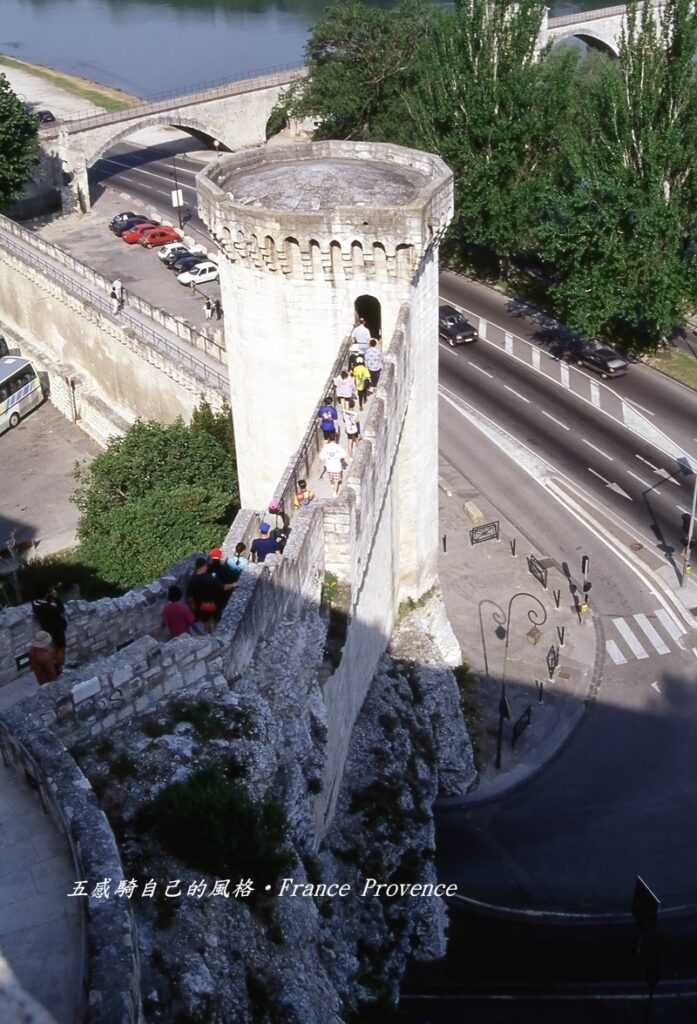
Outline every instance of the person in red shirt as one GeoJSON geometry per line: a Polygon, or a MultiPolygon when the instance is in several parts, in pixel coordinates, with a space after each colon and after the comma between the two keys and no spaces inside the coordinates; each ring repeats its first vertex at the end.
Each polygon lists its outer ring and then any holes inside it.
{"type": "Polygon", "coordinates": [[[182,590],[176,585],[171,585],[168,590],[168,602],[164,605],[161,615],[163,625],[168,629],[172,638],[191,632],[191,628],[196,620],[193,611],[182,599],[182,590]]]}
{"type": "Polygon", "coordinates": [[[58,675],[54,648],[50,634],[42,630],[35,634],[29,652],[29,664],[40,686],[56,679],[58,675]]]}

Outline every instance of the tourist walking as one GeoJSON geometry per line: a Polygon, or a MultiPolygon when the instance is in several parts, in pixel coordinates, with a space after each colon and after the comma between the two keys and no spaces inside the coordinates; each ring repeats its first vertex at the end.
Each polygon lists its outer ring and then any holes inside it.
{"type": "Polygon", "coordinates": [[[29,664],[39,686],[57,679],[58,673],[53,645],[51,637],[47,631],[41,630],[36,633],[29,649],[29,664]]]}
{"type": "Polygon", "coordinates": [[[297,488],[293,500],[293,508],[297,509],[301,506],[307,506],[315,499],[315,493],[309,489],[305,479],[299,479],[297,483],[297,488]]]}
{"type": "Polygon", "coordinates": [[[364,355],[370,342],[371,334],[365,323],[365,319],[361,316],[351,333],[352,340],[359,346],[359,355],[364,355]]]}
{"type": "Polygon", "coordinates": [[[319,408],[318,415],[319,424],[325,441],[335,440],[338,417],[338,413],[333,404],[331,396],[327,396],[323,405],[319,408]]]}
{"type": "Polygon", "coordinates": [[[220,299],[216,299],[214,302],[214,310],[216,318],[219,322],[222,318],[223,314],[223,308],[220,299]]]}
{"type": "Polygon", "coordinates": [[[360,425],[357,414],[355,411],[355,403],[354,399],[349,399],[348,408],[344,409],[342,413],[349,457],[353,457],[353,449],[355,444],[360,438],[360,425]]]}
{"type": "Polygon", "coordinates": [[[228,559],[227,564],[229,570],[233,573],[235,582],[238,580],[242,573],[247,567],[249,563],[249,558],[245,554],[247,547],[244,543],[240,542],[235,547],[235,554],[228,559]]]}
{"type": "Polygon", "coordinates": [[[342,482],[343,472],[347,464],[347,455],[343,448],[335,441],[331,441],[319,452],[319,458],[324,464],[329,476],[329,482],[333,486],[335,495],[337,495],[342,482]]]}
{"type": "Polygon", "coordinates": [[[223,592],[223,599],[220,611],[222,611],[226,605],[230,597],[232,592],[236,587],[237,583],[232,571],[227,564],[227,560],[223,560],[223,551],[219,548],[213,548],[209,553],[208,575],[215,579],[221,585],[223,592]]]}
{"type": "Polygon", "coordinates": [[[347,408],[349,399],[357,399],[357,394],[355,380],[351,374],[346,370],[342,370],[339,376],[334,379],[335,392],[337,403],[343,408],[347,408]]]}
{"type": "Polygon", "coordinates": [[[194,572],[187,585],[186,596],[187,602],[194,613],[197,621],[205,632],[212,632],[223,605],[224,597],[223,588],[219,581],[208,573],[208,560],[204,557],[200,556],[196,559],[194,572]]]}
{"type": "Polygon", "coordinates": [[[120,279],[116,278],[112,283],[112,289],[115,294],[119,304],[119,309],[123,307],[125,294],[123,285],[120,279]]]}
{"type": "Polygon", "coordinates": [[[162,625],[168,630],[171,638],[190,633],[195,622],[195,616],[192,610],[183,600],[183,593],[179,586],[171,585],[168,589],[168,599],[162,609],[161,616],[162,625]]]}
{"type": "Polygon", "coordinates": [[[214,306],[212,300],[207,297],[204,306],[204,315],[206,320],[209,321],[212,319],[214,306]]]}
{"type": "Polygon", "coordinates": [[[112,287],[110,294],[110,298],[112,313],[113,315],[117,315],[120,311],[121,305],[119,298],[115,289],[112,287]]]}
{"type": "Polygon", "coordinates": [[[65,658],[67,621],[63,602],[58,596],[55,588],[50,587],[40,593],[32,603],[32,612],[38,624],[42,630],[49,634],[52,642],[57,673],[61,673],[65,658]]]}
{"type": "Polygon", "coordinates": [[[356,364],[351,372],[355,380],[358,397],[359,409],[363,409],[368,392],[368,386],[371,379],[370,371],[367,368],[362,357],[358,357],[356,364]]]}
{"type": "Polygon", "coordinates": [[[380,377],[384,364],[384,359],[382,351],[378,347],[377,339],[371,339],[364,358],[365,364],[370,373],[371,380],[370,387],[372,391],[377,389],[380,377]]]}
{"type": "Polygon", "coordinates": [[[262,522],[259,527],[259,532],[257,537],[252,541],[251,550],[252,560],[256,563],[263,563],[268,555],[278,552],[278,540],[270,534],[271,527],[268,523],[262,522]]]}

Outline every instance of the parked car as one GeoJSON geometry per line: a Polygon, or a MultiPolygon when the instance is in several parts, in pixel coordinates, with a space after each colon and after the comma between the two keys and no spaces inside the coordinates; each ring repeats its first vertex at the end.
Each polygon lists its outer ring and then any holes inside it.
{"type": "Polygon", "coordinates": [[[191,267],[190,269],[178,274],[177,279],[180,284],[193,287],[195,285],[211,282],[218,279],[218,268],[215,263],[209,260],[205,261],[191,267]]]}
{"type": "Polygon", "coordinates": [[[36,118],[40,124],[51,124],[56,122],[56,118],[51,111],[46,109],[43,109],[36,112],[36,118]]]}
{"type": "Polygon", "coordinates": [[[176,230],[167,226],[160,226],[143,232],[140,239],[140,244],[147,248],[152,248],[174,242],[179,241],[181,237],[176,230]]]}
{"type": "Polygon", "coordinates": [[[145,221],[134,225],[121,233],[121,239],[130,245],[140,242],[143,235],[154,227],[158,227],[157,222],[149,221],[145,221]]]}
{"type": "Polygon", "coordinates": [[[116,223],[111,226],[111,229],[117,236],[122,237],[125,232],[140,224],[152,226],[156,226],[156,222],[152,220],[144,215],[134,215],[134,217],[116,223]]]}
{"type": "Polygon", "coordinates": [[[160,247],[158,254],[160,260],[164,262],[169,256],[178,251],[181,256],[191,251],[181,240],[171,242],[160,247]]]}
{"type": "Polygon", "coordinates": [[[474,342],[478,340],[477,332],[471,323],[460,312],[450,305],[440,305],[439,310],[439,337],[451,346],[474,342]]]}
{"type": "Polygon", "coordinates": [[[203,254],[199,255],[192,253],[176,258],[171,264],[167,260],[167,265],[177,274],[187,271],[192,267],[206,261],[206,256],[203,254]]]}
{"type": "Polygon", "coordinates": [[[580,356],[577,360],[577,365],[586,367],[600,374],[603,379],[620,376],[626,373],[629,367],[628,362],[618,353],[608,347],[602,347],[594,348],[589,346],[583,348],[580,356]]]}
{"type": "MultiPolygon", "coordinates": [[[[138,213],[131,211],[123,211],[113,217],[109,223],[109,228],[113,231],[116,226],[124,223],[125,221],[132,220],[139,217],[138,213]]],[[[146,219],[144,215],[142,219],[146,219]]]]}

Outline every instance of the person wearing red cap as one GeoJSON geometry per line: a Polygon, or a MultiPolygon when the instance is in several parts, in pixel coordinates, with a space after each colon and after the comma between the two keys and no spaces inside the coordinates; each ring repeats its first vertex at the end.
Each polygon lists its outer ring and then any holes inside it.
{"type": "Polygon", "coordinates": [[[222,586],[224,596],[222,606],[220,611],[221,613],[229,599],[232,592],[237,586],[234,573],[228,566],[222,549],[215,547],[209,551],[209,561],[207,574],[222,586]]]}

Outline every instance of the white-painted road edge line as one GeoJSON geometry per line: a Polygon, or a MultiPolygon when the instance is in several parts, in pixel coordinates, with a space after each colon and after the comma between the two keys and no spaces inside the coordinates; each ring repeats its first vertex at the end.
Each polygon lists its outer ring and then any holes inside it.
{"type": "Polygon", "coordinates": [[[539,483],[546,488],[553,498],[579,522],[611,550],[620,561],[635,574],[656,600],[660,603],[681,633],[685,633],[685,626],[680,621],[680,617],[690,628],[695,625],[693,618],[673,595],[663,582],[649,570],[636,564],[633,552],[570,498],[555,489],[554,475],[573,488],[573,483],[561,472],[537,455],[523,443],[493,421],[485,414],[443,386],[439,384],[440,397],[450,405],[539,483]],[[672,607],[674,601],[678,607],[672,607]]]}
{"type": "Polygon", "coordinates": [[[565,430],[569,431],[571,428],[567,425],[553,416],[545,410],[538,410],[544,415],[551,420],[557,425],[565,430]]]}

